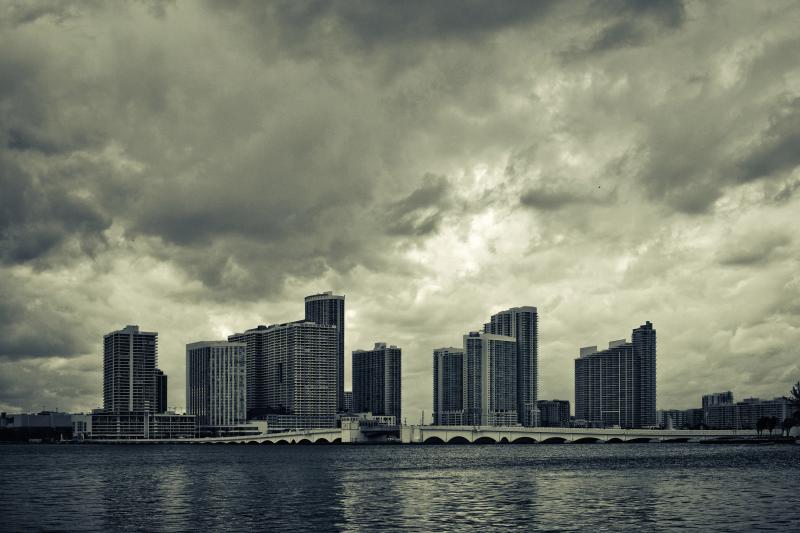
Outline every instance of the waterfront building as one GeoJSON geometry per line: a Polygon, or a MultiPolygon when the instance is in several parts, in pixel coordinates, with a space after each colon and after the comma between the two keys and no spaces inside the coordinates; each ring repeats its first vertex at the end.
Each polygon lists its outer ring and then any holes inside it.
{"type": "Polygon", "coordinates": [[[156,412],[163,413],[167,411],[168,380],[168,377],[161,369],[155,369],[156,391],[155,390],[156,398],[156,412]]]}
{"type": "Polygon", "coordinates": [[[353,391],[344,391],[344,413],[353,413],[353,391]]]}
{"type": "Polygon", "coordinates": [[[291,428],[334,427],[338,399],[337,386],[338,329],[332,325],[322,325],[315,322],[301,320],[293,322],[268,326],[261,325],[256,328],[228,336],[229,342],[245,342],[247,357],[247,370],[246,374],[248,419],[267,420],[270,427],[291,428]]]}
{"type": "Polygon", "coordinates": [[[92,414],[71,414],[72,434],[73,440],[84,440],[91,437],[92,429],[92,414]]]}
{"type": "Polygon", "coordinates": [[[91,431],[90,438],[94,440],[131,440],[154,439],[180,439],[196,437],[197,433],[196,417],[192,415],[179,415],[169,412],[165,413],[135,412],[100,412],[91,414],[91,431]]]}
{"type": "Polygon", "coordinates": [[[224,436],[238,433],[247,420],[246,389],[246,344],[237,342],[215,341],[202,341],[186,345],[186,402],[188,414],[196,415],[199,435],[224,436]]]}
{"type": "Polygon", "coordinates": [[[657,425],[663,429],[679,429],[686,428],[688,424],[687,423],[686,411],[671,409],[669,410],[657,410],[657,425]]]}
{"type": "Polygon", "coordinates": [[[770,400],[762,400],[758,398],[749,398],[737,403],[720,403],[708,405],[706,424],[711,429],[756,429],[758,420],[764,417],[775,417],[778,421],[778,428],[783,420],[791,417],[793,412],[791,402],[785,398],[780,397],[770,400]]]}
{"type": "Polygon", "coordinates": [[[624,339],[610,342],[607,350],[598,350],[596,346],[581,348],[579,357],[575,361],[575,417],[579,420],[585,420],[589,425],[616,426],[627,428],[653,427],[657,425],[655,408],[656,402],[656,332],[649,321],[633,330],[632,342],[628,343],[624,339]]]}
{"type": "Polygon", "coordinates": [[[657,373],[656,360],[656,332],[653,328],[651,322],[647,322],[632,331],[632,340],[634,360],[634,371],[638,376],[639,389],[637,394],[635,388],[637,381],[637,376],[633,375],[634,387],[634,423],[638,423],[640,427],[652,427],[657,425],[656,416],[656,377],[657,373]]]}
{"type": "Polygon", "coordinates": [[[692,408],[684,411],[685,415],[686,424],[686,428],[691,429],[701,429],[706,426],[705,421],[704,410],[701,408],[692,408]]]}
{"type": "Polygon", "coordinates": [[[104,375],[103,388],[104,410],[108,412],[146,411],[155,413],[159,407],[156,392],[157,342],[157,332],[142,332],[137,325],[129,325],[122,329],[104,335],[104,375]]]}
{"type": "Polygon", "coordinates": [[[464,408],[464,424],[479,426],[502,426],[518,424],[517,399],[517,366],[516,361],[517,349],[515,337],[488,333],[472,332],[464,336],[464,363],[463,370],[464,392],[463,400],[464,408]]]}
{"type": "Polygon", "coordinates": [[[538,315],[536,307],[528,306],[507,309],[491,316],[490,320],[484,327],[484,332],[515,338],[516,381],[516,408],[519,423],[525,426],[537,426],[538,372],[538,315]]]}
{"type": "Polygon", "coordinates": [[[345,295],[334,295],[331,290],[326,292],[305,297],[305,320],[325,326],[336,326],[336,367],[335,371],[337,387],[337,411],[345,411],[344,386],[344,357],[345,335],[345,295]]]}
{"type": "Polygon", "coordinates": [[[433,350],[433,425],[453,425],[458,426],[463,424],[463,410],[464,376],[463,372],[464,362],[464,352],[462,348],[444,347],[433,350]]]}
{"type": "Polygon", "coordinates": [[[538,400],[537,405],[540,415],[540,426],[545,427],[568,427],[570,422],[570,402],[566,400],[555,400],[538,400]]]}
{"type": "MultiPolygon", "coordinates": [[[[714,406],[727,405],[732,405],[734,402],[733,392],[729,391],[714,393],[702,395],[702,408],[704,415],[704,424],[710,427],[709,422],[710,409],[714,406]]],[[[718,416],[725,410],[717,412],[716,416],[718,416]]]]}
{"type": "Polygon", "coordinates": [[[69,439],[73,436],[72,415],[67,413],[48,411],[41,412],[28,414],[27,413],[13,414],[0,413],[0,441],[27,441],[31,439],[52,442],[69,439]]]}
{"type": "Polygon", "coordinates": [[[375,416],[394,416],[396,420],[401,420],[401,349],[393,345],[389,346],[382,342],[376,342],[372,350],[357,350],[352,353],[353,410],[357,413],[362,412],[370,412],[375,416]]]}

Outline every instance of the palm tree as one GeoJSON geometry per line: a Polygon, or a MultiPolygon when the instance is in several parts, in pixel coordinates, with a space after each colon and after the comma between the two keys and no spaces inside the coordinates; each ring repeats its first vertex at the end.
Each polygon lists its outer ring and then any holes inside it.
{"type": "Polygon", "coordinates": [[[791,428],[795,426],[795,421],[793,418],[789,417],[784,419],[781,424],[782,432],[782,437],[784,432],[788,438],[790,436],[791,428]]]}
{"type": "Polygon", "coordinates": [[[778,418],[774,416],[769,416],[771,417],[767,417],[765,424],[765,429],[766,429],[770,432],[770,436],[772,436],[774,430],[778,424],[778,418]]]}
{"type": "Polygon", "coordinates": [[[800,380],[792,388],[790,392],[790,397],[786,398],[792,403],[793,417],[796,423],[800,423],[800,380]]]}
{"type": "Polygon", "coordinates": [[[759,436],[761,436],[764,429],[766,428],[767,424],[767,417],[760,417],[757,421],[756,426],[757,432],[759,436]]]}

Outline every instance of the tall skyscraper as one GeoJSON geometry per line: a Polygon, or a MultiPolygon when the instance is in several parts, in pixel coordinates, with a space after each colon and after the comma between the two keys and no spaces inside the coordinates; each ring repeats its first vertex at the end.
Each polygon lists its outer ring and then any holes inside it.
{"type": "Polygon", "coordinates": [[[464,336],[464,421],[465,425],[486,426],[496,426],[514,425],[518,424],[517,399],[517,345],[515,337],[486,333],[472,332],[464,336]]]}
{"type": "Polygon", "coordinates": [[[247,402],[248,418],[266,418],[271,425],[300,428],[315,427],[334,427],[338,399],[337,388],[337,351],[338,327],[302,320],[283,324],[263,326],[229,336],[229,342],[242,342],[246,344],[247,362],[247,402]]]}
{"type": "Polygon", "coordinates": [[[656,332],[649,321],[633,331],[633,343],[628,343],[624,340],[610,341],[608,349],[599,351],[596,346],[581,348],[579,358],[575,360],[575,415],[576,419],[607,426],[619,425],[624,428],[639,428],[657,425],[655,408],[656,402],[656,332]]]}
{"type": "Polygon", "coordinates": [[[464,350],[460,348],[446,347],[433,350],[433,425],[463,425],[464,362],[464,350]]]}
{"type": "Polygon", "coordinates": [[[519,423],[525,426],[534,426],[538,424],[536,420],[538,392],[538,315],[536,307],[528,306],[507,309],[492,316],[489,323],[484,326],[484,332],[516,338],[515,354],[516,358],[516,396],[518,419],[519,423]]]}
{"type": "Polygon", "coordinates": [[[188,414],[196,415],[199,433],[209,435],[223,435],[236,430],[236,427],[246,423],[247,417],[246,391],[247,387],[246,372],[246,344],[237,342],[213,341],[204,341],[186,344],[186,403],[188,414]]]}
{"type": "Polygon", "coordinates": [[[397,422],[401,423],[401,349],[393,345],[387,347],[386,343],[377,342],[372,350],[357,350],[352,353],[352,368],[353,408],[355,412],[370,412],[374,415],[387,416],[395,416],[397,422]]]}
{"type": "Polygon", "coordinates": [[[156,413],[163,413],[167,411],[168,383],[168,376],[161,370],[157,368],[155,371],[156,389],[155,393],[157,401],[156,408],[156,413]]]}
{"type": "Polygon", "coordinates": [[[656,414],[656,333],[651,322],[647,322],[632,331],[632,339],[634,359],[639,365],[640,386],[639,395],[641,399],[639,421],[641,427],[650,427],[658,425],[656,414]]]}
{"type": "Polygon", "coordinates": [[[104,410],[108,412],[156,412],[158,408],[158,399],[156,394],[157,332],[142,332],[137,325],[129,325],[122,329],[104,335],[104,375],[103,388],[104,410]]]}
{"type": "Polygon", "coordinates": [[[337,366],[336,370],[337,388],[337,410],[341,412],[345,411],[344,398],[344,357],[345,335],[345,295],[333,295],[331,290],[326,292],[305,297],[305,320],[325,326],[335,326],[337,335],[337,366]]]}

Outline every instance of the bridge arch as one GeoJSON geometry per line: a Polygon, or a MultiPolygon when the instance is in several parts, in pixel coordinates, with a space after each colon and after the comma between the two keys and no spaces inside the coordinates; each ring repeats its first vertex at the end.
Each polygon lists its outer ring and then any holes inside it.
{"type": "Polygon", "coordinates": [[[583,437],[577,439],[573,441],[573,443],[580,444],[594,444],[602,441],[599,438],[595,437],[583,437]]]}
{"type": "Polygon", "coordinates": [[[337,437],[331,442],[335,444],[340,444],[342,442],[341,437],[337,437]]]}
{"type": "Polygon", "coordinates": [[[273,441],[269,440],[265,440],[260,444],[265,445],[272,445],[274,444],[273,441]]]}
{"type": "Polygon", "coordinates": [[[560,437],[549,437],[541,441],[541,443],[546,444],[562,444],[566,442],[566,438],[560,437]]]}
{"type": "Polygon", "coordinates": [[[302,439],[301,439],[296,443],[306,445],[308,444],[311,444],[311,442],[308,438],[304,438],[302,439]]]}
{"type": "Polygon", "coordinates": [[[606,441],[608,443],[614,444],[623,443],[623,441],[621,438],[617,437],[613,437],[606,441]]]}
{"type": "Polygon", "coordinates": [[[635,437],[637,438],[632,438],[627,441],[629,443],[649,443],[652,439],[648,437],[635,437]]]}
{"type": "Polygon", "coordinates": [[[455,436],[451,438],[447,441],[447,444],[469,444],[470,442],[466,437],[462,436],[458,435],[460,436],[455,436]]]}
{"type": "Polygon", "coordinates": [[[315,444],[330,444],[330,443],[326,438],[322,437],[319,438],[315,440],[315,444]]]}
{"type": "Polygon", "coordinates": [[[279,439],[276,443],[276,444],[281,445],[286,445],[290,443],[285,439],[279,439]]]}
{"type": "Polygon", "coordinates": [[[444,442],[440,437],[436,436],[432,436],[425,439],[424,444],[432,444],[437,445],[444,444],[444,442]]]}
{"type": "Polygon", "coordinates": [[[494,438],[487,436],[481,436],[473,441],[474,444],[497,444],[497,442],[494,438]]]}
{"type": "Polygon", "coordinates": [[[519,437],[510,442],[513,444],[533,444],[537,442],[534,438],[530,437],[522,436],[524,437],[519,437]]]}

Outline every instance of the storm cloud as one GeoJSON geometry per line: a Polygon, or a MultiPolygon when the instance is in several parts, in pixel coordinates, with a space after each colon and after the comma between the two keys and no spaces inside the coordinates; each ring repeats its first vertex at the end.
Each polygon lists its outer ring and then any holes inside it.
{"type": "Polygon", "coordinates": [[[572,399],[572,362],[578,347],[620,337],[650,319],[659,334],[659,408],[694,407],[703,392],[732,389],[737,396],[779,396],[800,376],[795,347],[800,339],[800,242],[793,234],[800,210],[800,68],[797,63],[796,6],[791,2],[708,4],[699,2],[610,0],[578,2],[127,2],[9,2],[0,8],[0,409],[13,411],[55,401],[64,409],[91,409],[99,402],[102,334],[130,323],[160,332],[160,365],[170,376],[170,405],[183,406],[183,344],[302,315],[303,295],[330,289],[347,294],[349,351],[383,340],[404,347],[404,409],[410,420],[431,408],[430,350],[457,343],[500,308],[534,304],[540,311],[540,389],[543,396],[572,399]]]}

